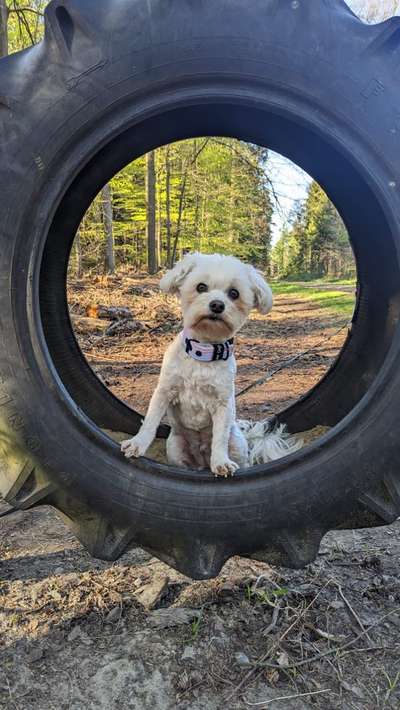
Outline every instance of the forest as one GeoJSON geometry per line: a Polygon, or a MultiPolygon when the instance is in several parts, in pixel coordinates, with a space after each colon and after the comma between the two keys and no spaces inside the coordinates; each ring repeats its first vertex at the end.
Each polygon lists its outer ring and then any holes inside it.
{"type": "Polygon", "coordinates": [[[93,202],[81,224],[75,243],[72,263],[78,272],[88,268],[97,268],[102,262],[108,272],[122,264],[129,264],[138,269],[147,268],[151,274],[165,266],[169,267],[187,251],[219,251],[232,254],[268,268],[271,250],[271,220],[273,208],[270,190],[266,177],[267,151],[255,146],[224,138],[204,138],[184,141],[160,148],[132,162],[114,177],[93,202]]]}
{"type": "MultiPolygon", "coordinates": [[[[274,235],[272,227],[276,213],[280,210],[280,183],[269,174],[270,155],[268,149],[224,137],[187,140],[162,147],[132,161],[106,185],[88,209],[78,231],[72,252],[70,268],[78,276],[86,271],[112,273],[123,265],[153,273],[170,266],[185,253],[192,250],[230,253],[254,264],[276,278],[348,277],[354,275],[354,261],[346,229],[337,211],[319,185],[313,181],[309,182],[305,199],[298,201],[282,221],[283,226],[279,235],[274,235]]],[[[39,42],[43,34],[46,0],[0,0],[0,57],[39,42]]],[[[354,0],[352,5],[367,21],[374,22],[394,14],[398,8],[397,0],[364,3],[360,0],[354,0]]]]}
{"type": "Polygon", "coordinates": [[[277,242],[273,245],[271,227],[275,209],[279,209],[279,186],[268,178],[268,150],[232,139],[218,137],[185,141],[161,148],[131,163],[113,178],[92,204],[81,224],[75,243],[71,266],[78,274],[87,269],[104,269],[111,273],[122,264],[156,273],[160,268],[169,267],[186,252],[194,251],[230,253],[254,264],[277,278],[297,277],[349,276],[354,273],[353,258],[346,230],[335,208],[317,183],[311,181],[307,198],[288,219],[288,224],[277,242]]]}
{"type": "Polygon", "coordinates": [[[279,278],[296,278],[301,279],[326,277],[335,278],[349,278],[355,275],[355,263],[347,231],[343,222],[334,206],[320,186],[314,180],[308,189],[306,200],[298,205],[292,218],[274,246],[271,255],[270,274],[279,278]]]}

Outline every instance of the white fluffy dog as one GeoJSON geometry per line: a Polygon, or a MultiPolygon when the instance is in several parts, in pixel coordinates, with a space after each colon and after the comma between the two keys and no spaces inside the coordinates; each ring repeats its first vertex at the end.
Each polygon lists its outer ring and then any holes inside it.
{"type": "MultiPolygon", "coordinates": [[[[152,397],[146,417],[137,435],[121,444],[121,448],[126,457],[138,457],[144,455],[154,439],[161,420],[166,413],[171,430],[167,443],[167,456],[169,463],[182,467],[203,469],[209,467],[216,477],[233,475],[236,470],[250,464],[247,440],[236,420],[234,383],[236,371],[233,343],[233,338],[245,322],[251,310],[256,307],[260,313],[266,314],[271,310],[273,302],[272,291],[259,271],[231,256],[189,254],[161,279],[160,288],[167,293],[176,294],[180,297],[183,313],[184,329],[167,349],[164,358],[158,385],[152,397]]],[[[273,459],[291,452],[286,449],[280,450],[277,454],[273,459]]]]}

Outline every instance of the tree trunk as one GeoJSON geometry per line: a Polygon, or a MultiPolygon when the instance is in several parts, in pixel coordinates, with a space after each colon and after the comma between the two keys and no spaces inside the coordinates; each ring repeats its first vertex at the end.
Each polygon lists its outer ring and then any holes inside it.
{"type": "Polygon", "coordinates": [[[168,144],[166,151],[166,195],[166,223],[167,253],[166,262],[169,267],[171,260],[171,172],[170,151],[170,147],[168,144]]]}
{"type": "Polygon", "coordinates": [[[6,4],[6,0],[0,0],[0,57],[4,57],[8,55],[8,9],[6,4]]]}
{"type": "Polygon", "coordinates": [[[115,272],[115,255],[114,246],[113,223],[113,218],[112,195],[110,184],[108,184],[103,187],[102,192],[103,222],[106,241],[106,253],[105,264],[106,272],[112,274],[115,272]]]}
{"type": "Polygon", "coordinates": [[[204,233],[205,231],[205,219],[207,200],[207,192],[204,184],[201,191],[201,208],[200,223],[197,246],[197,249],[200,253],[202,250],[204,233]]]}
{"type": "MultiPolygon", "coordinates": [[[[199,180],[199,173],[197,160],[194,165],[194,180],[195,202],[195,208],[193,230],[194,237],[197,251],[200,251],[201,240],[200,233],[200,214],[201,200],[199,180]]],[[[196,155],[197,149],[197,140],[194,140],[194,155],[196,155]]]]}
{"type": "Polygon", "coordinates": [[[185,205],[186,187],[189,175],[189,169],[195,165],[200,155],[211,139],[207,138],[199,149],[195,153],[191,162],[185,165],[187,166],[182,165],[182,177],[179,195],[179,202],[177,223],[174,238],[173,248],[169,265],[170,269],[174,265],[176,258],[181,230],[183,214],[185,205]]]}
{"type": "Polygon", "coordinates": [[[236,186],[236,170],[235,155],[231,146],[231,159],[230,182],[229,211],[228,224],[228,239],[231,246],[234,242],[235,236],[235,202],[236,198],[235,194],[236,186]]]}
{"type": "Polygon", "coordinates": [[[146,155],[146,193],[147,215],[147,237],[148,259],[148,270],[150,274],[154,274],[159,270],[158,252],[156,222],[156,183],[155,160],[155,152],[152,151],[146,155]]]}
{"type": "Polygon", "coordinates": [[[160,268],[162,262],[163,236],[163,215],[162,192],[162,171],[158,169],[158,164],[156,160],[156,204],[158,216],[157,221],[157,262],[160,268]]]}
{"type": "Polygon", "coordinates": [[[184,202],[186,189],[187,175],[187,168],[186,168],[181,184],[180,189],[179,202],[177,224],[175,232],[172,252],[169,264],[169,268],[172,268],[176,260],[176,257],[181,229],[183,212],[184,208],[184,202]]]}
{"type": "Polygon", "coordinates": [[[78,231],[75,238],[74,242],[75,248],[75,257],[76,261],[75,264],[76,272],[76,276],[79,280],[82,276],[83,271],[82,264],[82,253],[80,235],[79,231],[78,231]]]}

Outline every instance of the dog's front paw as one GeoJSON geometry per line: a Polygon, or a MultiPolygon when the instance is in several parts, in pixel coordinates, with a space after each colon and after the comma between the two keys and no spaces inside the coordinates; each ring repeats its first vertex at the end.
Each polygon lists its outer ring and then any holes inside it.
{"type": "Polygon", "coordinates": [[[150,444],[138,435],[128,440],[123,441],[121,444],[121,450],[126,458],[137,458],[145,454],[150,444]]]}
{"type": "Polygon", "coordinates": [[[211,470],[213,474],[217,477],[223,477],[228,478],[228,476],[233,476],[238,469],[239,465],[227,458],[225,459],[217,459],[211,461],[211,470]]]}

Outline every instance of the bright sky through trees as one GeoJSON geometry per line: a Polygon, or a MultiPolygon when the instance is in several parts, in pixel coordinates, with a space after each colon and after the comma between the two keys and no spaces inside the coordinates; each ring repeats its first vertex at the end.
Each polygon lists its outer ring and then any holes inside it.
{"type": "MultiPolygon", "coordinates": [[[[305,200],[307,195],[307,190],[311,182],[311,178],[299,168],[290,161],[277,154],[270,152],[270,159],[268,165],[268,175],[276,184],[276,189],[279,194],[279,205],[275,207],[273,218],[272,233],[272,242],[276,243],[283,230],[294,213],[298,203],[305,200]]],[[[400,0],[347,0],[347,4],[365,21],[373,23],[381,21],[396,14],[400,14],[400,0]]]]}

